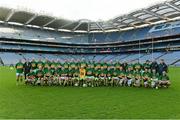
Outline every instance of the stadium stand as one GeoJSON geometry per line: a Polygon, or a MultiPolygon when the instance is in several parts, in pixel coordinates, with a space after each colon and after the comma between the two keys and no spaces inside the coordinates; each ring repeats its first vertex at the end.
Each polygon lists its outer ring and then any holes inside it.
{"type": "MultiPolygon", "coordinates": [[[[0,21],[3,21],[0,24],[0,57],[5,64],[14,64],[20,59],[47,59],[54,60],[58,59],[63,62],[71,59],[78,60],[84,59],[87,61],[91,60],[96,61],[103,61],[108,62],[112,61],[129,62],[144,62],[147,60],[158,60],[163,59],[170,65],[179,65],[180,53],[180,21],[176,17],[180,15],[177,9],[172,9],[172,6],[180,6],[179,1],[173,0],[168,2],[156,5],[145,10],[155,14],[145,13],[142,11],[136,11],[132,13],[125,16],[120,16],[107,22],[94,22],[86,20],[81,20],[73,22],[68,20],[64,20],[58,19],[49,24],[46,23],[41,19],[42,17],[38,15],[36,17],[33,21],[26,24],[25,20],[22,16],[18,22],[15,18],[21,15],[15,10],[12,10],[16,13],[8,21],[4,21],[0,16],[0,21]],[[165,20],[163,16],[168,17],[165,20]],[[17,24],[9,23],[13,22],[17,24]],[[63,28],[63,30],[58,28],[63,28]],[[64,21],[62,25],[62,21],[64,21]]],[[[9,8],[0,8],[5,12],[9,11],[9,8]]],[[[49,16],[44,15],[44,19],[49,16]]],[[[26,14],[26,11],[23,12],[26,14]]]]}

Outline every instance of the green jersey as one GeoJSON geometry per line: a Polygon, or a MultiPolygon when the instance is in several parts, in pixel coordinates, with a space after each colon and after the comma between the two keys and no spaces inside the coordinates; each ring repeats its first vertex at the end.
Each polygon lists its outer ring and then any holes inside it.
{"type": "Polygon", "coordinates": [[[117,62],[114,64],[115,68],[120,68],[121,64],[118,62],[117,62]]]}
{"type": "Polygon", "coordinates": [[[69,65],[66,61],[63,65],[63,67],[67,70],[69,66],[69,65]]]}
{"type": "Polygon", "coordinates": [[[87,68],[86,71],[86,75],[89,76],[93,76],[93,69],[91,68],[87,68]]]}
{"type": "Polygon", "coordinates": [[[107,71],[107,75],[108,77],[112,77],[113,73],[113,69],[110,69],[110,67],[107,71]]]}
{"type": "Polygon", "coordinates": [[[145,63],[143,65],[144,70],[145,69],[150,69],[151,66],[149,65],[151,64],[145,63]]]}
{"type": "Polygon", "coordinates": [[[139,63],[135,63],[134,66],[134,68],[139,70],[140,71],[142,67],[143,66],[139,63]]]}
{"type": "Polygon", "coordinates": [[[34,78],[36,74],[33,70],[32,72],[30,72],[26,75],[29,76],[34,76],[34,78]]]}
{"type": "Polygon", "coordinates": [[[141,77],[141,72],[139,71],[135,71],[134,74],[135,79],[140,79],[141,77]]]}
{"type": "Polygon", "coordinates": [[[158,79],[159,81],[160,77],[158,73],[151,73],[151,78],[154,79],[158,79]]]}
{"type": "Polygon", "coordinates": [[[118,77],[119,75],[119,70],[115,69],[112,71],[112,76],[114,77],[118,77]]]}
{"type": "Polygon", "coordinates": [[[161,75],[160,78],[160,80],[164,81],[169,80],[169,77],[166,75],[161,75]]]}
{"type": "Polygon", "coordinates": [[[142,78],[146,81],[150,79],[151,77],[151,73],[147,72],[145,72],[142,74],[142,78]]]}
{"type": "Polygon", "coordinates": [[[36,76],[39,78],[43,77],[44,75],[44,71],[43,70],[39,70],[39,68],[36,72],[36,76]]]}
{"type": "Polygon", "coordinates": [[[51,69],[44,69],[44,72],[45,76],[51,76],[52,74],[52,73],[51,69]]]}
{"type": "Polygon", "coordinates": [[[33,69],[34,71],[37,67],[37,62],[36,61],[32,61],[31,64],[32,71],[33,69]]]}
{"type": "Polygon", "coordinates": [[[44,65],[44,63],[42,61],[38,61],[37,64],[38,69],[41,65],[42,68],[44,65]]]}
{"type": "Polygon", "coordinates": [[[24,66],[22,62],[18,62],[16,65],[16,73],[23,73],[23,66],[24,66]]]}
{"type": "Polygon", "coordinates": [[[132,71],[128,71],[126,72],[127,76],[128,79],[132,79],[134,76],[134,72],[132,71]]]}
{"type": "Polygon", "coordinates": [[[122,71],[119,71],[119,76],[120,78],[124,78],[126,76],[126,72],[122,71]]]}

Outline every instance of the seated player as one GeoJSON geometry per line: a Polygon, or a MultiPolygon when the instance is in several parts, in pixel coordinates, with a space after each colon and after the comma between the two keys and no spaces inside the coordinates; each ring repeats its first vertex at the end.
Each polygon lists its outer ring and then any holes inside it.
{"type": "Polygon", "coordinates": [[[60,75],[60,79],[58,80],[60,80],[60,84],[64,86],[68,85],[67,84],[68,78],[68,69],[66,67],[66,70],[64,66],[63,65],[59,74],[60,75]]]}
{"type": "Polygon", "coordinates": [[[111,85],[112,86],[113,85],[112,78],[113,70],[110,65],[109,65],[107,69],[107,73],[106,86],[110,86],[111,85]]]}
{"type": "Polygon", "coordinates": [[[140,73],[139,69],[136,68],[135,72],[134,73],[135,79],[134,86],[136,87],[140,87],[141,85],[141,71],[140,73]]]}
{"type": "Polygon", "coordinates": [[[35,85],[44,85],[44,73],[42,67],[43,66],[39,66],[39,67],[36,72],[36,78],[37,78],[35,82],[35,85]]]}
{"type": "Polygon", "coordinates": [[[99,85],[101,86],[105,86],[106,81],[106,77],[105,70],[103,66],[101,66],[101,67],[98,72],[99,72],[99,85]]]}
{"type": "Polygon", "coordinates": [[[93,86],[98,87],[99,85],[99,81],[100,71],[97,66],[95,66],[94,71],[94,77],[95,77],[93,82],[93,86]]]}
{"type": "Polygon", "coordinates": [[[50,85],[52,84],[52,77],[53,75],[50,67],[49,67],[45,69],[44,70],[44,80],[42,84],[45,85],[43,84],[50,85]]]}
{"type": "Polygon", "coordinates": [[[94,78],[93,73],[93,67],[92,69],[90,64],[89,64],[86,70],[86,76],[85,81],[86,79],[86,83],[88,86],[92,86],[93,88],[93,82],[94,78]]]}
{"type": "Polygon", "coordinates": [[[119,74],[119,85],[122,86],[126,84],[127,83],[126,74],[126,73],[123,69],[123,67],[120,67],[119,74]]]}
{"type": "Polygon", "coordinates": [[[149,82],[151,78],[150,72],[149,72],[147,68],[145,68],[145,70],[142,75],[142,78],[144,87],[148,88],[147,87],[149,86],[149,82]]]}
{"type": "Polygon", "coordinates": [[[133,70],[133,66],[131,65],[128,66],[127,75],[127,84],[130,88],[131,85],[133,85],[134,79],[133,73],[134,75],[133,70]]]}
{"type": "Polygon", "coordinates": [[[159,79],[159,74],[155,71],[157,70],[153,69],[151,75],[151,87],[154,88],[158,89],[159,79]]]}
{"type": "Polygon", "coordinates": [[[73,73],[73,79],[72,77],[73,83],[75,86],[79,86],[79,69],[77,65],[76,65],[75,69],[73,73]]]}
{"type": "Polygon", "coordinates": [[[36,75],[35,71],[31,70],[30,71],[27,75],[27,79],[26,79],[25,83],[28,84],[34,85],[36,80],[36,75]]]}
{"type": "Polygon", "coordinates": [[[22,60],[18,60],[20,61],[15,65],[16,71],[16,79],[17,83],[15,84],[19,85],[20,81],[22,84],[23,80],[23,75],[24,77],[23,70],[24,69],[23,66],[24,66],[22,62],[22,60]]]}
{"type": "Polygon", "coordinates": [[[163,71],[163,73],[160,77],[160,79],[159,83],[160,87],[164,87],[168,88],[169,87],[171,83],[170,82],[169,77],[165,71],[163,71]]]}
{"type": "Polygon", "coordinates": [[[67,85],[69,86],[73,86],[73,78],[72,80],[73,76],[73,73],[74,71],[72,67],[73,66],[69,66],[68,73],[68,78],[67,85]]]}
{"type": "Polygon", "coordinates": [[[118,86],[119,84],[119,79],[120,81],[119,77],[118,77],[120,72],[119,72],[118,68],[114,68],[112,72],[113,72],[112,75],[113,87],[114,85],[118,86]]]}

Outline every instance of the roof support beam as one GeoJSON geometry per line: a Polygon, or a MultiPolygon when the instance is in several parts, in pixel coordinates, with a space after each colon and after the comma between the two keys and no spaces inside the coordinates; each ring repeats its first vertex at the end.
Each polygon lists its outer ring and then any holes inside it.
{"type": "Polygon", "coordinates": [[[120,31],[122,30],[111,22],[107,22],[110,24],[119,31],[120,31]]]}
{"type": "Polygon", "coordinates": [[[5,20],[5,22],[8,22],[14,14],[16,12],[13,10],[11,10],[7,16],[5,20]]]}
{"type": "Polygon", "coordinates": [[[89,34],[90,30],[90,22],[88,22],[88,27],[87,31],[89,34]]]}
{"type": "Polygon", "coordinates": [[[170,7],[179,12],[180,12],[180,8],[176,6],[176,5],[169,2],[165,2],[166,5],[170,7]]]}
{"type": "Polygon", "coordinates": [[[35,13],[25,24],[26,25],[33,21],[37,16],[35,13]]]}
{"type": "Polygon", "coordinates": [[[63,28],[68,26],[74,23],[75,22],[71,22],[69,23],[68,23],[60,27],[59,29],[63,29],[63,28]]]}
{"type": "Polygon", "coordinates": [[[116,23],[121,23],[119,25],[123,24],[124,25],[135,28],[137,27],[135,25],[126,23],[122,21],[116,21],[116,23]]]}
{"type": "Polygon", "coordinates": [[[96,25],[104,32],[105,32],[104,28],[97,22],[95,22],[96,25]]]}
{"type": "Polygon", "coordinates": [[[42,26],[45,27],[52,23],[57,19],[55,18],[53,19],[47,23],[42,26]]]}
{"type": "Polygon", "coordinates": [[[72,31],[75,31],[82,23],[83,22],[79,22],[73,29],[72,31]]]}
{"type": "Polygon", "coordinates": [[[143,12],[144,12],[151,15],[155,16],[164,20],[169,20],[169,18],[165,17],[151,11],[144,9],[143,8],[143,12]]]}
{"type": "Polygon", "coordinates": [[[151,25],[152,23],[147,21],[143,19],[141,19],[132,15],[131,16],[129,15],[126,17],[133,19],[137,21],[139,21],[143,23],[145,23],[151,25]]]}

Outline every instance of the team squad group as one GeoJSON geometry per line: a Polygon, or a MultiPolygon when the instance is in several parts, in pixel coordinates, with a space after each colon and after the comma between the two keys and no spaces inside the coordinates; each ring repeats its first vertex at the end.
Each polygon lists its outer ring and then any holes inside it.
{"type": "Polygon", "coordinates": [[[164,87],[168,88],[170,85],[168,74],[168,67],[165,63],[163,59],[158,63],[155,61],[152,62],[148,60],[143,63],[138,62],[133,64],[122,63],[118,62],[109,62],[111,63],[103,62],[98,62],[81,60],[77,61],[73,60],[63,62],[57,61],[41,60],[35,61],[33,58],[31,62],[27,60],[23,63],[21,59],[16,65],[16,76],[17,84],[23,83],[25,80],[25,84],[30,85],[39,85],[43,86],[46,85],[50,86],[54,85],[61,86],[76,86],[87,87],[110,86],[125,86],[142,87],[157,88],[164,87]]]}

